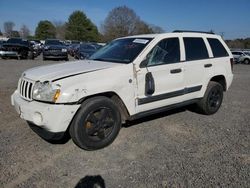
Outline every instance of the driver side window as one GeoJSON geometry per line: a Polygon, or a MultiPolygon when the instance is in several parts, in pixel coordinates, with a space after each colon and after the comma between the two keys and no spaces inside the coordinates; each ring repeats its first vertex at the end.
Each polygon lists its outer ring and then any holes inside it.
{"type": "Polygon", "coordinates": [[[180,50],[179,39],[177,38],[169,38],[161,41],[154,47],[148,55],[148,62],[147,66],[153,66],[157,65],[175,63],[180,62],[180,50]]]}

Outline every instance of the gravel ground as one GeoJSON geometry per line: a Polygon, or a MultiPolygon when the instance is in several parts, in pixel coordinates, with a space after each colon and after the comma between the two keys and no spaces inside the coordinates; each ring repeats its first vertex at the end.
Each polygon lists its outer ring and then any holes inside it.
{"type": "Polygon", "coordinates": [[[90,152],[79,149],[71,140],[64,144],[51,144],[41,139],[30,129],[25,121],[20,119],[10,103],[10,96],[16,88],[18,79],[23,71],[31,67],[47,64],[58,63],[54,61],[48,61],[44,62],[40,59],[35,60],[0,60],[0,137],[1,141],[0,148],[0,187],[90,187],[91,183],[98,182],[106,187],[200,187],[250,187],[250,77],[250,66],[244,65],[234,65],[235,78],[230,89],[224,96],[224,102],[219,112],[211,116],[205,116],[183,109],[175,110],[133,122],[122,129],[114,143],[105,149],[90,152]]]}

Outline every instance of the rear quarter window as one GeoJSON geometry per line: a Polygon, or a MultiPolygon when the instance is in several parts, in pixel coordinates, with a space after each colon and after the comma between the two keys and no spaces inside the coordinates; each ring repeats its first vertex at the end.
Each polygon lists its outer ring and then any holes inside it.
{"type": "Polygon", "coordinates": [[[220,57],[225,57],[230,55],[228,53],[222,44],[218,39],[209,38],[207,39],[209,43],[213,53],[213,55],[215,58],[220,57]]]}
{"type": "Polygon", "coordinates": [[[204,40],[202,38],[184,37],[184,42],[186,54],[186,61],[198,60],[205,59],[209,58],[208,53],[204,40]]]}

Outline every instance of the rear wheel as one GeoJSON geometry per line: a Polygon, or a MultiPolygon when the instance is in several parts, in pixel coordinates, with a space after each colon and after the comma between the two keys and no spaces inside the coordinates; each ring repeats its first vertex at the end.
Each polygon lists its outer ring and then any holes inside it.
{"type": "Polygon", "coordinates": [[[107,146],[112,143],[117,136],[119,132],[121,125],[121,116],[118,108],[111,99],[104,97],[97,97],[86,100],[83,104],[80,109],[74,119],[70,128],[70,134],[72,139],[80,148],[88,150],[94,150],[106,147],[107,146]]]}
{"type": "Polygon", "coordinates": [[[216,113],[219,109],[221,105],[223,98],[223,89],[222,85],[216,82],[212,81],[210,81],[208,85],[207,89],[204,96],[197,104],[199,109],[202,114],[210,115],[216,113]]]}

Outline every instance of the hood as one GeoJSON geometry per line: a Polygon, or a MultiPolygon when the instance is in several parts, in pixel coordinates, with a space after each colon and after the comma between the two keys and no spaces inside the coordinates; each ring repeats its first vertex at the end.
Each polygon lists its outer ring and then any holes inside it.
{"type": "Polygon", "coordinates": [[[24,72],[23,76],[26,78],[36,81],[51,81],[61,79],[67,77],[86,73],[96,71],[113,67],[122,65],[123,64],[105,62],[101,61],[85,60],[80,60],[82,61],[77,61],[65,63],[56,64],[52,65],[42,66],[30,69],[24,72]]]}
{"type": "Polygon", "coordinates": [[[64,49],[62,48],[66,49],[66,46],[62,45],[47,45],[43,48],[46,50],[47,49],[64,49]]]}

